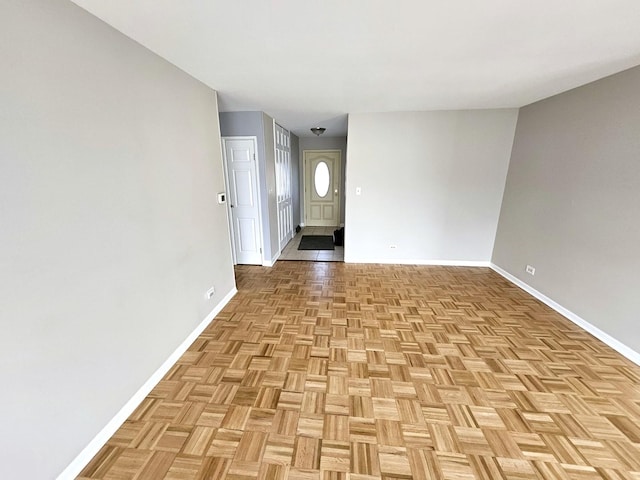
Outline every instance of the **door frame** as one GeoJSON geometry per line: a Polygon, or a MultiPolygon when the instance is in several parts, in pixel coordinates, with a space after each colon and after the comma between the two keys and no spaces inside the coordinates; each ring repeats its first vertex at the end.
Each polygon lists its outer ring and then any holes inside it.
{"type": "MultiPolygon", "coordinates": [[[[307,221],[307,169],[306,152],[319,152],[338,153],[339,155],[340,163],[338,175],[339,184],[341,183],[342,177],[343,160],[342,155],[342,149],[304,149],[302,157],[302,187],[304,223],[303,226],[307,226],[308,222],[307,221]]],[[[341,196],[345,193],[340,191],[337,200],[337,222],[336,226],[341,226],[340,216],[341,218],[341,196]]],[[[340,185],[339,188],[344,190],[344,185],[340,185]]]]}
{"type": "Polygon", "coordinates": [[[264,238],[262,220],[262,205],[260,183],[260,177],[258,145],[257,136],[225,136],[221,138],[223,162],[224,178],[227,199],[226,202],[227,219],[229,228],[233,265],[237,265],[237,259],[235,241],[235,232],[232,217],[229,195],[230,190],[229,185],[229,175],[228,160],[226,152],[226,141],[249,140],[253,141],[255,157],[256,185],[257,197],[256,201],[258,209],[258,223],[261,258],[262,265],[265,264],[264,238]]]}

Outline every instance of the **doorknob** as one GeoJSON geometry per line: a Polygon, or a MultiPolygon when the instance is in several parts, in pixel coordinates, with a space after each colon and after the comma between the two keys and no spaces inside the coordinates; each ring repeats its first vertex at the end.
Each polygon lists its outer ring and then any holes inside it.
{"type": "Polygon", "coordinates": [[[229,206],[232,208],[234,208],[234,205],[232,204],[229,206]]]}

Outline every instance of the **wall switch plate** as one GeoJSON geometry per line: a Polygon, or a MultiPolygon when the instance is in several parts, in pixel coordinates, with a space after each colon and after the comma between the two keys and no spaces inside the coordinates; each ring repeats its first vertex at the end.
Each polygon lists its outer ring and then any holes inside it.
{"type": "Polygon", "coordinates": [[[356,195],[361,195],[361,187],[356,187],[355,192],[356,195]]]}
{"type": "Polygon", "coordinates": [[[215,288],[213,287],[211,287],[205,294],[205,298],[207,299],[211,299],[213,296],[215,292],[215,288]]]}
{"type": "Polygon", "coordinates": [[[218,204],[224,204],[226,201],[226,194],[225,192],[221,192],[217,194],[217,198],[218,204]]]}
{"type": "Polygon", "coordinates": [[[526,268],[526,273],[527,273],[533,276],[534,274],[535,276],[535,268],[533,266],[529,265],[527,265],[526,268]]]}

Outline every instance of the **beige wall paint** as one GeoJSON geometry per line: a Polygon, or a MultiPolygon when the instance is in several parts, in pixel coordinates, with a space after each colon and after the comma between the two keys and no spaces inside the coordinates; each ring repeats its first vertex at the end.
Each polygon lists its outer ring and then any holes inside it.
{"type": "Polygon", "coordinates": [[[53,478],[84,448],[186,337],[235,286],[225,208],[216,204],[216,192],[224,190],[215,92],[69,2],[58,0],[8,0],[2,3],[0,57],[0,99],[0,312],[0,374],[3,392],[0,401],[0,478],[22,479],[53,478]],[[215,285],[215,297],[205,301],[204,292],[215,285]]]}
{"type": "Polygon", "coordinates": [[[496,110],[355,114],[349,115],[349,127],[346,180],[345,260],[351,262],[427,263],[438,262],[485,263],[490,260],[517,116],[517,110],[496,110]],[[354,193],[357,187],[363,189],[360,197],[354,193]]]}
{"type": "Polygon", "coordinates": [[[494,263],[637,352],[640,352],[640,327],[638,323],[640,280],[640,217],[638,210],[640,203],[640,68],[635,68],[523,108],[520,112],[493,256],[494,263]],[[536,268],[535,277],[524,273],[528,263],[536,268]]]}

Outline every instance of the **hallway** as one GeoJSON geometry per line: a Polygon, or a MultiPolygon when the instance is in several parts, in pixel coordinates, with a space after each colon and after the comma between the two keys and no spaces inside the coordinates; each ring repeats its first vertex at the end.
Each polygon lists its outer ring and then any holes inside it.
{"type": "Polygon", "coordinates": [[[286,246],[280,255],[279,260],[309,261],[332,262],[344,262],[344,246],[334,246],[335,250],[297,250],[303,235],[324,235],[333,236],[334,231],[340,227],[335,226],[325,227],[318,227],[312,226],[302,228],[286,246]]]}

